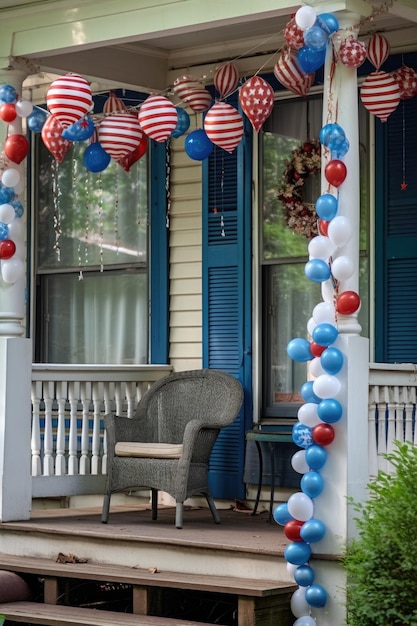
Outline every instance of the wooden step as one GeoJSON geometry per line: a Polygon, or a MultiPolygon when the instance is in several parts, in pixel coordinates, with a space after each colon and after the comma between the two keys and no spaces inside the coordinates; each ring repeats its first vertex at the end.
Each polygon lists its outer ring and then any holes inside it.
{"type": "MultiPolygon", "coordinates": [[[[173,589],[220,594],[227,594],[235,597],[238,617],[238,626],[257,626],[265,623],[264,619],[267,614],[278,625],[291,624],[290,598],[297,586],[286,581],[274,581],[190,573],[150,570],[99,563],[62,563],[49,559],[34,557],[23,557],[0,554],[0,569],[11,571],[21,574],[30,574],[44,577],[44,602],[50,605],[57,605],[61,592],[61,585],[68,579],[113,583],[124,583],[132,586],[132,594],[133,614],[143,616],[149,614],[152,600],[165,589],[173,589]]],[[[163,622],[155,622],[162,625],[163,622]]]]}
{"type": "Polygon", "coordinates": [[[0,604],[0,614],[6,617],[5,626],[7,626],[7,620],[29,624],[36,624],[44,626],[63,626],[75,624],[79,626],[216,626],[211,624],[165,617],[144,616],[111,611],[35,603],[36,602],[13,602],[0,604]]]}

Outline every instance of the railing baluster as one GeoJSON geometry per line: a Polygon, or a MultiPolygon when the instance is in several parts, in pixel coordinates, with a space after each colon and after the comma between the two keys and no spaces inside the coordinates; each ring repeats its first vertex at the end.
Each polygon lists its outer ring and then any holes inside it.
{"type": "Polygon", "coordinates": [[[56,392],[58,408],[58,417],[56,443],[56,458],[55,471],[56,475],[66,475],[65,436],[65,412],[67,397],[67,382],[58,382],[56,386],[56,392]]]}
{"type": "Polygon", "coordinates": [[[42,474],[41,455],[41,438],[40,415],[40,403],[42,396],[42,384],[39,380],[35,382],[32,382],[32,421],[31,442],[32,464],[32,476],[38,476],[42,474]]]}
{"type": "Polygon", "coordinates": [[[52,425],[52,411],[54,396],[54,382],[46,382],[43,386],[43,396],[45,408],[44,419],[45,419],[44,434],[44,445],[43,468],[43,475],[50,476],[54,474],[53,444],[52,425]]]}
{"type": "Polygon", "coordinates": [[[104,396],[104,387],[103,383],[95,382],[92,385],[92,395],[94,412],[93,419],[92,449],[91,472],[94,476],[100,473],[100,447],[101,425],[101,415],[102,399],[104,396]]]}
{"type": "Polygon", "coordinates": [[[370,478],[376,476],[378,472],[377,441],[376,433],[377,423],[376,424],[377,409],[379,401],[379,387],[373,384],[370,388],[368,407],[368,465],[370,478]]]}
{"type": "Polygon", "coordinates": [[[70,416],[69,439],[68,475],[78,475],[78,459],[77,440],[78,436],[77,419],[77,412],[79,397],[79,393],[80,383],[72,380],[69,384],[69,389],[68,393],[70,405],[70,416]]]}
{"type": "Polygon", "coordinates": [[[79,470],[81,475],[85,475],[90,474],[89,440],[89,434],[90,430],[89,425],[90,408],[91,394],[91,383],[87,382],[82,382],[80,388],[80,395],[82,406],[82,415],[81,438],[81,445],[80,468],[79,470]]]}

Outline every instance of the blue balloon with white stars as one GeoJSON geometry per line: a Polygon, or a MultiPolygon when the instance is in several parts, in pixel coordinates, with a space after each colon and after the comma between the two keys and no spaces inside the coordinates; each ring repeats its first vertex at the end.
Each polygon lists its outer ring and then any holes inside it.
{"type": "Polygon", "coordinates": [[[300,421],[293,426],[292,433],[292,439],[296,445],[302,448],[308,448],[308,446],[312,445],[313,441],[312,434],[312,429],[308,426],[304,425],[300,421]]]}
{"type": "Polygon", "coordinates": [[[47,111],[43,109],[38,107],[34,107],[33,112],[26,118],[27,125],[30,130],[35,133],[40,133],[45,123],[48,116],[47,111]]]}
{"type": "Polygon", "coordinates": [[[93,135],[95,127],[93,120],[87,116],[83,117],[64,129],[62,132],[62,137],[67,140],[76,142],[80,142],[84,141],[88,139],[93,135]]]}
{"type": "Polygon", "coordinates": [[[8,239],[9,233],[8,225],[4,224],[5,223],[0,222],[0,241],[2,241],[8,239]]]}
{"type": "Polygon", "coordinates": [[[13,86],[8,84],[3,84],[5,85],[0,85],[0,100],[5,103],[12,103],[16,101],[18,96],[16,90],[13,86]]]}

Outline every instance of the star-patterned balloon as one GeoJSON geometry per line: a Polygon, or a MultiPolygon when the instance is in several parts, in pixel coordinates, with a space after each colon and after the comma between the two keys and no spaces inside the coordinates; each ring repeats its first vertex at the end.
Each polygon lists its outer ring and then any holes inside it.
{"type": "Polygon", "coordinates": [[[272,88],[269,83],[259,76],[255,75],[244,83],[239,92],[239,100],[243,111],[248,118],[257,133],[271,113],[274,105],[274,93],[272,88]]]}
{"type": "Polygon", "coordinates": [[[341,43],[338,54],[339,59],[341,63],[348,67],[356,68],[360,66],[365,62],[367,55],[367,51],[366,44],[358,40],[353,36],[349,36],[341,43]]]}
{"type": "Polygon", "coordinates": [[[59,120],[54,114],[49,115],[44,124],[41,131],[41,136],[44,144],[54,157],[58,163],[61,163],[72,144],[72,142],[62,137],[62,133],[64,128],[59,120]]]}
{"type": "Polygon", "coordinates": [[[400,88],[400,99],[406,99],[411,98],[417,94],[417,72],[413,69],[407,66],[403,65],[397,70],[391,73],[393,77],[398,84],[400,88]]]}

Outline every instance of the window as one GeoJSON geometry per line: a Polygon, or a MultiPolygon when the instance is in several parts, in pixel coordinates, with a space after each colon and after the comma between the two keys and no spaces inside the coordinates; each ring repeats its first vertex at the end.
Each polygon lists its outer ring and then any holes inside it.
{"type": "Polygon", "coordinates": [[[58,363],[139,364],[148,362],[148,204],[147,161],[146,156],[136,162],[127,174],[113,159],[105,170],[98,174],[89,172],[84,166],[82,160],[85,144],[74,143],[62,162],[58,165],[37,135],[34,151],[34,199],[36,299],[35,329],[35,359],[40,362],[58,363]]]}
{"type": "MultiPolygon", "coordinates": [[[[297,233],[286,224],[284,217],[284,208],[277,195],[286,165],[291,159],[291,151],[307,140],[317,139],[322,125],[322,97],[318,95],[305,100],[283,100],[276,102],[273,113],[264,126],[261,145],[263,182],[262,187],[262,240],[261,251],[262,281],[263,417],[295,416],[301,398],[299,394],[301,386],[307,379],[307,367],[305,363],[296,362],[288,357],[286,349],[288,342],[294,337],[307,337],[307,324],[315,305],[322,301],[321,285],[306,279],[304,268],[308,258],[308,241],[304,235],[297,233]]],[[[360,290],[362,303],[359,320],[362,326],[362,334],[368,335],[368,187],[366,160],[368,156],[367,145],[367,115],[363,108],[360,113],[361,161],[361,235],[360,290]]],[[[320,174],[310,174],[303,188],[305,203],[314,203],[320,194],[320,174]]]]}

